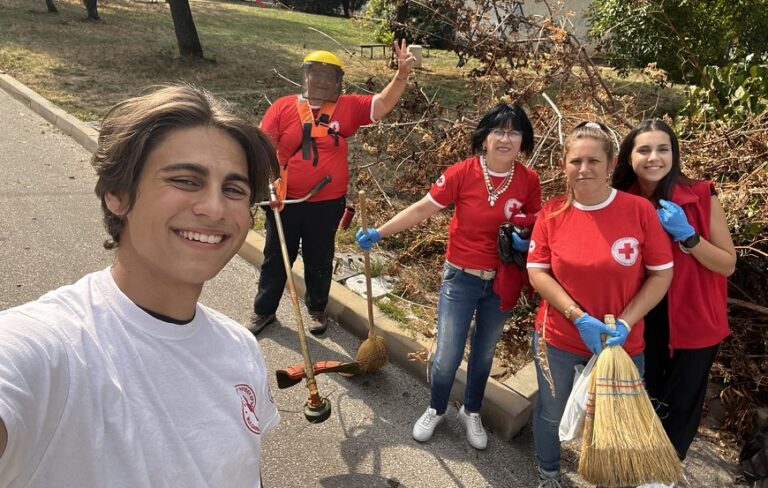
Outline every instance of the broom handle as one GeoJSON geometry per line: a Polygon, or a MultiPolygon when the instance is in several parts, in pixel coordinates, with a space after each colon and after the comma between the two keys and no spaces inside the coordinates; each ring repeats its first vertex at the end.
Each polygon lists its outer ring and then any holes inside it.
{"type": "MultiPolygon", "coordinates": [[[[364,267],[366,282],[366,288],[368,315],[369,333],[368,337],[370,338],[374,337],[373,303],[372,292],[369,250],[364,250],[364,267]]],[[[364,190],[359,190],[359,203],[361,218],[361,226],[364,234],[367,232],[367,219],[366,194],[364,190]]]]}
{"type": "MultiPolygon", "coordinates": [[[[609,327],[613,329],[615,329],[616,328],[614,315],[610,314],[606,314],[605,316],[604,314],[604,323],[609,327]]],[[[605,344],[607,339],[607,334],[601,334],[601,339],[603,348],[607,347],[606,346],[605,344]]]]}

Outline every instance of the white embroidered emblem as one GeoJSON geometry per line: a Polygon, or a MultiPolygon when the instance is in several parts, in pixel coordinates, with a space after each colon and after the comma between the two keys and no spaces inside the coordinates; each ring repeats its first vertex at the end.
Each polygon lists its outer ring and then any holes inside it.
{"type": "Polygon", "coordinates": [[[255,413],[256,396],[252,388],[246,384],[237,384],[235,389],[241,400],[242,414],[244,422],[247,428],[255,434],[261,434],[260,426],[260,422],[255,413]]]}
{"type": "Polygon", "coordinates": [[[334,120],[335,121],[331,121],[328,125],[329,128],[338,133],[340,129],[340,125],[338,121],[334,120]]]}
{"type": "Polygon", "coordinates": [[[536,246],[536,245],[535,241],[531,239],[529,244],[529,248],[528,252],[531,253],[535,250],[536,246]]]}
{"type": "Polygon", "coordinates": [[[612,246],[611,251],[612,256],[615,260],[615,261],[624,266],[631,266],[636,263],[639,255],[639,244],[638,240],[632,237],[623,237],[615,241],[612,246]]]}
{"type": "Polygon", "coordinates": [[[505,216],[507,220],[511,220],[512,216],[518,214],[523,205],[522,202],[514,198],[509,198],[505,204],[504,209],[505,216]]]}
{"type": "Polygon", "coordinates": [[[445,184],[445,176],[443,175],[441,175],[438,179],[435,184],[439,187],[443,187],[445,184]]]}

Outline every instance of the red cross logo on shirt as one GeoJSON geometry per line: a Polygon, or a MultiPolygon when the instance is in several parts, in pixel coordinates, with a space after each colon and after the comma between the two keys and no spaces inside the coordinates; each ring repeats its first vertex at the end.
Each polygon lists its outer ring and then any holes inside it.
{"type": "Polygon", "coordinates": [[[511,220],[512,216],[513,216],[519,212],[523,205],[524,204],[515,198],[509,198],[505,204],[504,209],[505,216],[507,220],[511,220]]]}
{"type": "Polygon", "coordinates": [[[619,251],[624,257],[625,259],[629,259],[634,251],[633,247],[627,242],[624,245],[619,251]]]}
{"type": "Polygon", "coordinates": [[[615,261],[624,266],[632,266],[637,262],[639,254],[639,241],[633,237],[623,237],[616,240],[611,247],[611,254],[615,261]]]}

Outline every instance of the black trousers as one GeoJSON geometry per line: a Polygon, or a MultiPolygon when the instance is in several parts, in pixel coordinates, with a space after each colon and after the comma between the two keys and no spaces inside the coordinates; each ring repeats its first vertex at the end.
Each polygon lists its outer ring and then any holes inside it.
{"type": "MultiPolygon", "coordinates": [[[[307,202],[286,205],[280,214],[291,264],[295,261],[301,243],[302,255],[305,268],[305,282],[306,286],[305,303],[309,311],[322,312],[326,307],[332,278],[336,231],[345,208],[345,197],[336,199],[316,202],[307,202]]],[[[257,294],[254,300],[254,313],[263,315],[275,313],[278,307],[287,280],[273,211],[268,208],[266,222],[266,242],[264,252],[265,258],[261,268],[257,294]]]]}
{"type": "Polygon", "coordinates": [[[645,317],[645,372],[644,376],[646,387],[667,434],[681,459],[685,459],[688,450],[697,432],[701,417],[709,374],[720,344],[700,349],[673,349],[671,357],[669,347],[669,325],[667,296],[645,317]]]}

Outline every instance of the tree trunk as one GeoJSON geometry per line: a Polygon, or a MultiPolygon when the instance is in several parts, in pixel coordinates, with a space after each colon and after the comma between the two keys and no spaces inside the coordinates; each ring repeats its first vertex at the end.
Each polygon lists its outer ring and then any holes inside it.
{"type": "Polygon", "coordinates": [[[402,39],[406,39],[406,26],[408,22],[409,2],[408,0],[401,0],[398,4],[396,9],[395,22],[396,24],[393,32],[395,40],[399,41],[402,39]]]}
{"type": "Polygon", "coordinates": [[[350,9],[350,1],[348,0],[341,0],[341,2],[343,10],[343,14],[345,18],[350,18],[351,14],[350,9]]]}
{"type": "Polygon", "coordinates": [[[46,5],[49,13],[58,13],[58,11],[53,1],[54,0],[46,0],[46,5]]]}
{"type": "Polygon", "coordinates": [[[203,52],[196,29],[188,0],[168,0],[172,16],[180,54],[183,57],[203,58],[203,52]]]}
{"type": "MultiPolygon", "coordinates": [[[[402,39],[407,39],[407,30],[409,7],[409,0],[399,0],[396,8],[394,24],[391,29],[395,40],[399,45],[402,39]]],[[[389,66],[392,69],[397,69],[397,61],[394,50],[392,50],[390,55],[389,66]]]]}
{"type": "Polygon", "coordinates": [[[87,11],[87,18],[90,20],[99,20],[99,17],[97,7],[97,0],[83,0],[87,11]]]}

